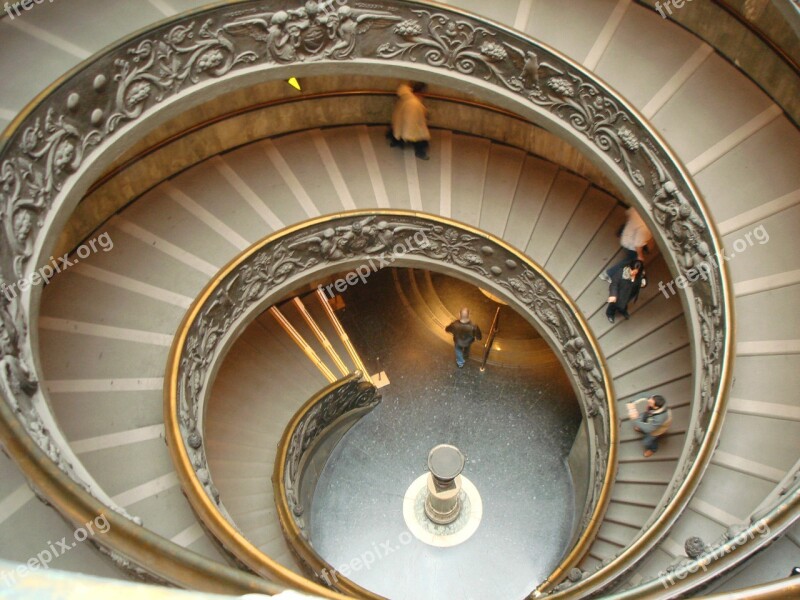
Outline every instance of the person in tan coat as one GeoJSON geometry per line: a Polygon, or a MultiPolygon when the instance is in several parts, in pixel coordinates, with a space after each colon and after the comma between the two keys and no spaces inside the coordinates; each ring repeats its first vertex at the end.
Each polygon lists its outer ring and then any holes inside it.
{"type": "Polygon", "coordinates": [[[429,160],[428,151],[430,136],[427,124],[427,110],[421,100],[409,84],[403,83],[398,87],[397,92],[398,99],[393,112],[391,130],[387,135],[392,147],[403,147],[406,142],[413,144],[416,156],[423,160],[429,160]]]}

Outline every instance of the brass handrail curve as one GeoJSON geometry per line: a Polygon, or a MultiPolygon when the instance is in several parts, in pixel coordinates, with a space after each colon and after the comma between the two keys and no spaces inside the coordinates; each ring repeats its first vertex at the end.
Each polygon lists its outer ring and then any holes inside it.
{"type": "Polygon", "coordinates": [[[480,370],[485,371],[487,360],[495,338],[498,331],[498,324],[499,320],[500,306],[498,306],[495,313],[484,347],[480,370]]]}
{"type": "MultiPolygon", "coordinates": [[[[283,263],[301,264],[301,255],[287,256],[285,248],[301,248],[304,243],[313,243],[315,256],[323,248],[321,231],[351,231],[382,218],[378,229],[392,234],[395,251],[403,235],[420,232],[423,225],[434,256],[444,239],[458,245],[465,258],[456,263],[448,250],[441,261],[466,275],[477,278],[481,285],[492,289],[534,322],[551,345],[558,343],[568,348],[555,351],[565,365],[590,428],[594,428],[592,416],[602,416],[602,435],[608,455],[594,458],[599,467],[605,462],[605,468],[597,475],[602,479],[588,489],[595,490],[589,513],[584,516],[583,530],[576,543],[554,572],[553,578],[575,565],[590,548],[607,507],[617,466],[618,426],[615,401],[605,360],[597,342],[580,310],[554,279],[521,252],[502,240],[471,226],[442,217],[412,211],[383,209],[348,211],[306,221],[271,235],[247,249],[221,269],[192,304],[176,334],[166,367],[164,418],[169,449],[181,485],[196,514],[223,546],[252,570],[307,591],[320,594],[319,586],[307,581],[301,584],[295,575],[262,554],[229,523],[196,473],[197,456],[192,460],[190,452],[202,453],[202,436],[184,416],[198,412],[185,398],[187,382],[206,379],[202,372],[186,374],[184,368],[188,339],[207,337],[198,327],[208,306],[221,294],[240,320],[258,309],[258,301],[244,287],[235,292],[233,286],[241,283],[251,260],[272,269],[268,253],[273,247],[283,263]],[[566,353],[578,352],[580,347],[588,350],[601,374],[603,406],[599,407],[585,397],[573,366],[567,367],[566,353]],[[562,319],[574,318],[574,324],[547,325],[532,307],[538,294],[545,294],[553,290],[570,313],[560,313],[562,319]],[[505,277],[534,276],[529,288],[513,282],[502,288],[498,283],[503,268],[505,277]],[[237,293],[252,304],[248,307],[239,307],[236,302],[237,293]],[[191,449],[186,437],[199,436],[200,443],[191,449]],[[556,338],[556,332],[570,331],[569,339],[556,338]],[[461,238],[449,232],[464,232],[461,238]],[[574,346],[577,339],[583,340],[579,346],[574,346]],[[537,280],[545,283],[540,290],[537,280]],[[518,296],[529,298],[523,303],[518,296]]],[[[270,294],[283,296],[302,279],[284,279],[270,294]]],[[[225,330],[215,330],[216,339],[231,339],[237,329],[232,319],[225,330]]],[[[408,257],[434,268],[437,263],[430,255],[414,254],[410,249],[408,257]]],[[[202,370],[212,370],[220,358],[211,347],[203,350],[210,355],[202,370]]],[[[344,263],[328,255],[326,262],[331,273],[340,271],[344,263]]],[[[305,264],[312,266],[314,279],[320,276],[319,266],[315,259],[305,264]]],[[[368,260],[369,254],[348,259],[353,264],[368,260]]],[[[262,290],[265,295],[260,302],[268,304],[271,296],[262,290]]],[[[401,265],[406,258],[395,257],[395,265],[401,265]]],[[[202,396],[205,385],[193,392],[202,396]]],[[[341,247],[332,238],[330,248],[341,247]]],[[[214,312],[215,325],[222,316],[214,312]]]]}

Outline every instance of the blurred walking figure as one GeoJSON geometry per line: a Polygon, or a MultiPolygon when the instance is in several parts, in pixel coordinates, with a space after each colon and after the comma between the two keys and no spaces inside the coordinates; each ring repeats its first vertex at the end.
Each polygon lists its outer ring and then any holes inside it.
{"type": "Polygon", "coordinates": [[[427,125],[427,110],[421,100],[415,92],[421,92],[424,88],[424,84],[416,84],[413,90],[410,84],[404,83],[397,88],[398,101],[395,106],[392,118],[392,129],[387,135],[392,147],[403,147],[406,142],[413,144],[416,156],[424,161],[429,159],[428,153],[430,134],[427,125]]]}
{"type": "Polygon", "coordinates": [[[455,350],[456,362],[458,368],[462,368],[469,356],[470,347],[473,342],[482,338],[482,334],[480,328],[471,322],[469,309],[465,307],[460,310],[460,318],[450,323],[445,330],[453,336],[455,350]]]}
{"type": "Polygon", "coordinates": [[[626,215],[627,219],[625,224],[618,235],[620,236],[620,245],[624,251],[624,255],[622,259],[603,273],[600,274],[599,278],[611,284],[616,274],[620,272],[634,260],[644,261],[644,254],[646,246],[652,235],[646,224],[638,213],[632,208],[628,208],[626,215]]]}

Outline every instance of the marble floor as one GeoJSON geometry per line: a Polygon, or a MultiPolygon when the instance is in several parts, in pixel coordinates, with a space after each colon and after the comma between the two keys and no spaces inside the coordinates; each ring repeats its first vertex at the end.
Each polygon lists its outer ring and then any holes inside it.
{"type": "MultiPolygon", "coordinates": [[[[337,570],[365,588],[391,599],[460,599],[523,598],[557,565],[565,550],[573,523],[574,499],[566,459],[580,423],[580,411],[564,372],[551,364],[527,369],[490,368],[482,374],[473,360],[460,370],[455,367],[452,347],[433,335],[397,299],[390,271],[386,270],[373,275],[366,284],[353,286],[344,294],[346,306],[338,315],[372,373],[379,367],[386,371],[392,384],[382,389],[383,403],[348,432],[331,457],[320,480],[313,503],[311,519],[311,539],[316,550],[337,570]],[[434,548],[410,536],[402,515],[403,496],[413,480],[425,472],[428,450],[440,443],[452,443],[467,456],[464,473],[477,487],[483,503],[483,519],[477,532],[463,544],[449,548],[434,548]]],[[[457,280],[438,287],[446,293],[474,297],[475,289],[457,280]]]]}

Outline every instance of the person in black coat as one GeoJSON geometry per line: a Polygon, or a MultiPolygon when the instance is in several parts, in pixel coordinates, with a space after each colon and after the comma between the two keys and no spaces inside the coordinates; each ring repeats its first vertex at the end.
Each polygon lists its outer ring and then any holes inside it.
{"type": "Polygon", "coordinates": [[[482,334],[480,328],[470,320],[470,316],[469,309],[465,307],[460,310],[460,318],[451,322],[446,328],[445,331],[452,334],[454,343],[457,368],[463,368],[467,358],[469,357],[469,350],[472,343],[476,340],[482,340],[482,334]]]}
{"type": "Polygon", "coordinates": [[[627,309],[629,303],[637,300],[640,289],[646,286],[646,275],[643,264],[640,260],[634,260],[621,270],[614,273],[609,288],[609,295],[606,313],[609,322],[614,323],[617,311],[628,320],[629,316],[627,309]]]}

